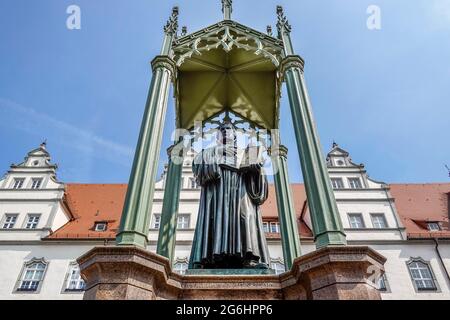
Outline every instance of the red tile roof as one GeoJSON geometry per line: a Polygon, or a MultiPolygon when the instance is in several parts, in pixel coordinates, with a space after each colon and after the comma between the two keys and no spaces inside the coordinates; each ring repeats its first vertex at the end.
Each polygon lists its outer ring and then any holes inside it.
{"type": "MultiPolygon", "coordinates": [[[[50,235],[46,239],[114,239],[119,226],[127,185],[123,184],[66,184],[65,198],[66,204],[74,218],[62,227],[50,235]],[[108,228],[106,232],[95,232],[94,227],[96,222],[104,222],[108,222],[108,228]]],[[[449,224],[449,207],[450,183],[445,184],[391,184],[391,193],[395,200],[397,210],[401,220],[407,230],[409,238],[450,237],[449,224]],[[443,230],[439,232],[431,232],[426,229],[426,221],[440,221],[443,230]]],[[[306,203],[306,196],[303,184],[292,184],[292,191],[295,209],[299,223],[299,230],[302,238],[312,238],[312,233],[305,220],[309,220],[308,217],[302,218],[309,213],[306,203]]],[[[272,184],[269,190],[269,197],[261,208],[264,219],[268,221],[277,219],[278,215],[276,197],[274,188],[272,184]]],[[[271,234],[270,238],[277,237],[271,234]]]]}
{"type": "Polygon", "coordinates": [[[65,199],[67,206],[74,218],[63,226],[47,237],[47,239],[114,239],[119,227],[127,186],[126,184],[66,184],[65,199]],[[107,232],[95,232],[95,222],[108,222],[107,232]]]}
{"type": "Polygon", "coordinates": [[[450,183],[434,183],[430,184],[391,184],[391,194],[395,199],[395,205],[401,220],[407,230],[408,238],[450,238],[449,220],[450,212],[449,202],[450,192],[450,183]],[[442,229],[441,231],[429,231],[427,228],[427,222],[439,222],[442,229]]]}

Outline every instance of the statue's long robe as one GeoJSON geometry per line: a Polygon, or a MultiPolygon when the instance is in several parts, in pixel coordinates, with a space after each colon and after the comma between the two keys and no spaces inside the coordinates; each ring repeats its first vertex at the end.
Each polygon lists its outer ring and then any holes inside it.
{"type": "Polygon", "coordinates": [[[268,184],[266,176],[261,171],[261,165],[256,164],[240,170],[219,164],[215,160],[215,148],[210,148],[197,155],[193,165],[193,171],[198,183],[202,186],[198,218],[190,260],[190,268],[243,268],[246,260],[268,266],[269,260],[268,250],[262,223],[262,219],[259,206],[268,198],[268,184]]]}

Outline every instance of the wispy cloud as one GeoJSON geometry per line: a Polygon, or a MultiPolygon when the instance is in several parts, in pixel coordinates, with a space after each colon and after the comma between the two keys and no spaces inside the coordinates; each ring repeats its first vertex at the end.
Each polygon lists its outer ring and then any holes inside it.
{"type": "Polygon", "coordinates": [[[83,129],[38,111],[32,108],[26,107],[12,101],[6,99],[0,98],[0,113],[4,112],[3,117],[6,121],[3,123],[8,123],[18,129],[36,135],[38,132],[42,137],[49,136],[52,132],[55,140],[56,138],[67,147],[73,148],[90,156],[102,159],[113,163],[130,166],[134,150],[128,146],[120,144],[102,137],[88,130],[83,129]],[[7,122],[8,118],[11,118],[11,122],[7,122]],[[12,116],[9,112],[15,113],[12,116]]]}

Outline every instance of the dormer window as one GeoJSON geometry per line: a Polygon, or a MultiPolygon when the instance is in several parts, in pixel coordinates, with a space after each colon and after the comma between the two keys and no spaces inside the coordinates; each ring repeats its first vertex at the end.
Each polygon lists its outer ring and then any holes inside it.
{"type": "Polygon", "coordinates": [[[31,189],[40,189],[42,184],[43,179],[41,178],[33,178],[32,181],[31,189]]]}
{"type": "Polygon", "coordinates": [[[343,160],[339,159],[336,161],[337,166],[344,166],[345,164],[343,160]]]}
{"type": "Polygon", "coordinates": [[[270,222],[270,230],[269,228],[270,233],[280,233],[280,223],[278,222],[270,222]]]}
{"type": "Polygon", "coordinates": [[[98,232],[105,232],[107,229],[107,222],[96,222],[95,225],[95,231],[98,232]]]}
{"type": "Polygon", "coordinates": [[[428,222],[427,225],[428,230],[431,231],[439,231],[441,230],[439,222],[428,222]]]}
{"type": "Polygon", "coordinates": [[[22,189],[22,188],[24,184],[25,179],[23,178],[15,178],[14,181],[12,188],[15,189],[22,189]]]}

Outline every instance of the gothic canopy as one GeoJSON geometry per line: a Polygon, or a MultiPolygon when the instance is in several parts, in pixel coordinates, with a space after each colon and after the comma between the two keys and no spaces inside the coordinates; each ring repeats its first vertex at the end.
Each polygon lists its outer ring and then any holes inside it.
{"type": "Polygon", "coordinates": [[[261,33],[231,20],[226,20],[191,34],[182,36],[175,41],[173,47],[173,56],[178,68],[178,73],[175,86],[177,101],[177,127],[188,129],[194,126],[194,121],[203,121],[225,110],[230,110],[260,127],[270,129],[278,127],[279,110],[280,82],[278,70],[283,50],[282,42],[270,35],[261,33]]]}

